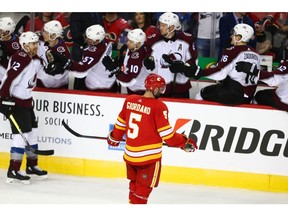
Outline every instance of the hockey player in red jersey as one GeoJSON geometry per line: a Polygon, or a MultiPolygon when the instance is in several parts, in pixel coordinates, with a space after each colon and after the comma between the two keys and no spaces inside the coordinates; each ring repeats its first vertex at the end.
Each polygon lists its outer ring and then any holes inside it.
{"type": "MultiPolygon", "coordinates": [[[[23,32],[19,38],[19,42],[22,49],[11,56],[7,70],[4,75],[0,89],[0,112],[4,114],[9,119],[11,113],[33,149],[38,149],[37,134],[38,126],[32,104],[33,99],[32,96],[32,91],[36,85],[36,79],[38,70],[43,70],[42,60],[37,56],[37,52],[39,39],[35,33],[31,32],[23,32]]],[[[20,169],[25,152],[27,157],[26,170],[26,174],[32,174],[46,178],[47,176],[47,171],[41,170],[38,166],[38,155],[34,154],[29,148],[26,148],[26,143],[13,124],[11,122],[11,127],[13,136],[12,141],[12,146],[10,152],[10,163],[7,175],[7,183],[11,183],[15,180],[19,180],[23,183],[29,184],[30,177],[21,172],[20,169]]]]}
{"type": "Polygon", "coordinates": [[[198,148],[194,140],[188,138],[183,134],[176,133],[171,126],[168,119],[168,108],[161,100],[157,100],[159,96],[165,92],[166,87],[165,80],[160,76],[156,74],[151,74],[146,78],[145,83],[146,91],[143,96],[139,95],[132,95],[127,98],[119,115],[113,129],[109,133],[107,140],[108,144],[112,146],[118,146],[124,134],[126,134],[126,145],[123,159],[126,163],[127,177],[130,180],[129,185],[129,202],[132,204],[147,204],[149,196],[153,189],[153,188],[158,186],[161,170],[162,146],[163,141],[167,143],[167,145],[180,148],[187,152],[193,152],[198,148]]]}
{"type": "Polygon", "coordinates": [[[144,62],[145,67],[148,69],[157,71],[158,74],[164,78],[167,85],[166,91],[164,95],[166,97],[189,98],[190,96],[189,91],[191,87],[190,78],[183,74],[178,65],[179,64],[175,65],[175,70],[171,70],[168,63],[163,58],[163,54],[168,55],[170,59],[175,61],[180,62],[184,65],[195,65],[198,57],[197,51],[195,47],[194,40],[191,34],[182,32],[181,28],[181,24],[177,15],[173,13],[168,12],[162,14],[159,18],[159,25],[158,23],[159,32],[148,36],[146,44],[147,52],[144,62]]]}
{"type": "Polygon", "coordinates": [[[7,68],[9,59],[16,52],[21,49],[19,42],[19,38],[18,35],[14,34],[14,32],[16,25],[12,18],[10,17],[4,17],[0,19],[0,85],[2,80],[2,79],[7,68]]]}

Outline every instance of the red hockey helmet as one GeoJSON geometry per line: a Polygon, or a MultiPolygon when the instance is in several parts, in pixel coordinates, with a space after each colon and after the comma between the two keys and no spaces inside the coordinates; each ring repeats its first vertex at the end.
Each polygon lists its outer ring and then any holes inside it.
{"type": "Polygon", "coordinates": [[[151,74],[147,76],[145,82],[145,86],[146,90],[153,91],[157,88],[159,88],[159,92],[163,95],[166,89],[166,83],[164,79],[160,76],[156,74],[151,74]]]}

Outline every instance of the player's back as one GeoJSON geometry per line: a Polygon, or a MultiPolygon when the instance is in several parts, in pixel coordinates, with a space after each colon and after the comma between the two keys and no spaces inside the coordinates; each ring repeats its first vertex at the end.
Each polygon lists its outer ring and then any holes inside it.
{"type": "Polygon", "coordinates": [[[160,136],[160,129],[164,127],[170,127],[169,123],[167,118],[168,112],[166,105],[160,100],[153,98],[149,98],[138,95],[130,95],[125,101],[122,112],[120,113],[119,117],[123,119],[126,123],[126,148],[125,152],[124,157],[126,161],[135,162],[132,155],[137,153],[138,161],[136,162],[146,162],[150,160],[158,160],[161,156],[162,148],[162,139],[160,136]]]}
{"type": "MultiPolygon", "coordinates": [[[[160,122],[163,122],[163,111],[167,109],[165,104],[161,101],[157,99],[153,98],[148,98],[138,95],[132,95],[127,99],[125,103],[126,109],[126,126],[127,142],[129,145],[138,146],[149,144],[162,143],[162,139],[161,139],[157,130],[159,128],[160,122]]],[[[166,120],[163,126],[166,126],[166,120]]]]}

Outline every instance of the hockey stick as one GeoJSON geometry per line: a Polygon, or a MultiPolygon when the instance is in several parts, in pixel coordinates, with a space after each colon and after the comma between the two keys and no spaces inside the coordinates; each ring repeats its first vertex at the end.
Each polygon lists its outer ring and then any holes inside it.
{"type": "MultiPolygon", "coordinates": [[[[106,140],[107,138],[108,137],[93,136],[87,135],[83,135],[75,131],[68,126],[64,120],[62,120],[62,124],[67,131],[68,131],[72,134],[77,137],[84,138],[97,139],[101,139],[106,140]]],[[[126,140],[121,140],[124,141],[126,140]]]]}
{"type": "Polygon", "coordinates": [[[16,128],[19,133],[22,137],[26,143],[28,148],[29,148],[29,150],[35,154],[40,155],[44,155],[49,156],[47,155],[52,155],[54,154],[54,150],[41,150],[35,149],[31,146],[26,138],[22,132],[22,131],[19,126],[12,114],[11,115],[10,113],[9,118],[16,128]]]}
{"type": "MultiPolygon", "coordinates": [[[[71,128],[69,126],[64,120],[62,120],[62,124],[66,130],[70,132],[72,134],[77,137],[83,138],[98,139],[107,140],[107,137],[94,136],[86,135],[81,134],[75,131],[71,128]]],[[[172,147],[174,146],[169,146],[165,143],[163,143],[164,146],[172,147]]],[[[127,140],[123,139],[121,141],[125,142],[127,140]]]]}

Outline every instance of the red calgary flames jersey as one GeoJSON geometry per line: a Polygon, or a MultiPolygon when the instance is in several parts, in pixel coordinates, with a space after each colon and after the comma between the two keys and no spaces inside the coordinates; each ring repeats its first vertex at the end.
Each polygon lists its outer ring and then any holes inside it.
{"type": "Polygon", "coordinates": [[[170,146],[180,147],[184,146],[186,139],[180,134],[176,133],[170,125],[168,119],[168,110],[166,105],[162,101],[157,99],[144,97],[140,95],[130,95],[126,100],[114,126],[113,133],[113,137],[120,141],[126,132],[126,144],[124,156],[124,159],[127,163],[137,165],[144,165],[161,160],[162,154],[162,140],[166,142],[170,146]]]}

